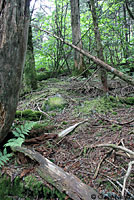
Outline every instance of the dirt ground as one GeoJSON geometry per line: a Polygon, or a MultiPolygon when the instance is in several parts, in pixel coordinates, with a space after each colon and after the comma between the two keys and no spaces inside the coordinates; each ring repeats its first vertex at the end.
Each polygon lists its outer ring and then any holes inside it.
{"type": "MultiPolygon", "coordinates": [[[[85,183],[103,194],[106,199],[120,199],[124,177],[128,167],[128,163],[134,160],[134,156],[120,150],[107,147],[96,147],[100,144],[115,144],[120,146],[124,146],[134,152],[134,105],[121,104],[120,106],[113,106],[109,109],[104,106],[104,110],[94,106],[90,108],[88,106],[88,102],[102,97],[103,93],[99,81],[93,81],[81,78],[78,79],[70,77],[61,77],[57,79],[51,79],[40,82],[38,91],[35,91],[20,98],[20,101],[18,106],[18,110],[23,110],[28,109],[37,110],[41,109],[42,102],[50,96],[59,94],[66,100],[67,104],[62,110],[48,111],[47,114],[52,118],[46,117],[46,121],[48,121],[48,125],[44,128],[39,130],[31,130],[30,139],[41,135],[45,133],[52,134],[56,134],[77,123],[87,119],[87,121],[79,126],[69,134],[62,138],[49,138],[40,142],[28,143],[24,144],[28,147],[31,146],[37,151],[60,167],[61,167],[66,171],[72,173],[81,179],[85,183]]],[[[113,80],[109,84],[110,90],[109,95],[111,95],[118,99],[118,97],[123,97],[134,96],[134,87],[128,85],[118,79],[113,80]]],[[[125,200],[134,199],[134,167],[132,167],[131,172],[126,185],[125,200]]]]}

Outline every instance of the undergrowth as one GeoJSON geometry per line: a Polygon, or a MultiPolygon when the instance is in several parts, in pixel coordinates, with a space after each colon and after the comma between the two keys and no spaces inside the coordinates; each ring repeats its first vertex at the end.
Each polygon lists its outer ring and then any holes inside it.
{"type": "Polygon", "coordinates": [[[0,150],[0,168],[9,161],[9,160],[12,156],[13,155],[12,153],[8,153],[7,150],[6,146],[7,147],[10,147],[21,146],[25,140],[25,135],[28,135],[30,130],[32,129],[35,123],[33,122],[29,122],[25,123],[26,124],[19,126],[21,127],[17,127],[12,131],[14,138],[9,139],[5,145],[4,144],[4,149],[2,153],[0,150]]]}

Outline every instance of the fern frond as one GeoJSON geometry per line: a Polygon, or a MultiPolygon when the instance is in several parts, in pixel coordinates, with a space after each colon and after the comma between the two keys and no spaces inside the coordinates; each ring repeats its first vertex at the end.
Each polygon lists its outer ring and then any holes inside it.
{"type": "Polygon", "coordinates": [[[3,146],[7,147],[10,146],[10,147],[21,146],[25,139],[26,138],[18,137],[20,138],[15,139],[17,138],[11,139],[7,142],[9,143],[7,143],[3,146]]]}
{"type": "Polygon", "coordinates": [[[0,168],[6,163],[10,160],[9,159],[12,155],[12,153],[8,154],[10,153],[7,153],[6,147],[3,152],[3,154],[0,150],[0,168]]]}

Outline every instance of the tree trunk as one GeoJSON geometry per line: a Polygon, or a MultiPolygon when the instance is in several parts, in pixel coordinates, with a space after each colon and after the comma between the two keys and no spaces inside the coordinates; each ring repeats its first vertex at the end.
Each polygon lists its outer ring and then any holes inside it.
{"type": "Polygon", "coordinates": [[[11,1],[7,0],[1,0],[0,3],[0,143],[7,135],[14,119],[15,114],[18,101],[22,73],[25,60],[25,56],[27,43],[27,39],[29,22],[29,8],[30,0],[22,0],[24,1],[16,0],[11,1]]]}
{"type": "MultiPolygon", "coordinates": [[[[71,10],[71,18],[72,34],[72,43],[82,49],[81,33],[80,26],[80,15],[79,0],[70,0],[71,10]]],[[[77,73],[80,73],[85,70],[85,68],[84,59],[82,54],[75,50],[74,51],[74,62],[75,70],[79,72],[77,73]]]]}
{"type": "MultiPolygon", "coordinates": [[[[97,54],[98,58],[102,60],[103,62],[104,60],[103,51],[103,47],[101,41],[100,33],[98,23],[97,15],[95,6],[95,2],[94,0],[90,0],[91,6],[91,11],[93,19],[94,29],[95,37],[97,48],[97,54]]],[[[107,74],[105,69],[101,67],[100,70],[100,72],[101,80],[104,92],[107,92],[108,91],[107,78],[107,74]]]]}
{"type": "Polygon", "coordinates": [[[35,90],[37,89],[37,80],[35,66],[34,50],[33,48],[32,33],[32,28],[30,23],[29,27],[28,42],[27,46],[26,61],[24,69],[24,80],[26,84],[26,87],[35,90]]]}

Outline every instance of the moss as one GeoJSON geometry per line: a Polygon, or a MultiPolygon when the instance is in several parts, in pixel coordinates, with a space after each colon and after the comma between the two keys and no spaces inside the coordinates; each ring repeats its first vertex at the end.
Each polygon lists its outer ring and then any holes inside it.
{"type": "Polygon", "coordinates": [[[121,103],[124,103],[130,105],[134,105],[134,97],[123,97],[125,98],[120,98],[121,103]]]}
{"type": "Polygon", "coordinates": [[[47,100],[45,101],[42,107],[43,110],[45,111],[49,111],[57,109],[63,109],[65,107],[66,103],[66,101],[60,96],[55,96],[51,97],[47,100]]]}
{"type": "Polygon", "coordinates": [[[11,178],[5,175],[2,177],[1,175],[0,180],[0,199],[3,200],[11,200],[23,198],[27,200],[36,199],[43,199],[45,200],[54,198],[53,199],[65,200],[66,196],[65,194],[60,192],[56,189],[55,188],[51,189],[47,187],[40,181],[38,181],[38,179],[30,175],[24,178],[23,181],[18,177],[16,177],[12,183],[11,178]]]}
{"type": "Polygon", "coordinates": [[[110,96],[108,97],[99,97],[99,98],[88,101],[85,101],[83,105],[79,107],[78,106],[79,111],[87,114],[94,112],[95,112],[102,113],[100,112],[106,113],[110,111],[113,111],[113,108],[118,107],[122,107],[122,106],[121,102],[117,101],[119,100],[115,98],[117,97],[110,96]]]}
{"type": "Polygon", "coordinates": [[[37,130],[41,128],[42,129],[46,127],[47,125],[48,127],[48,123],[37,123],[32,127],[36,130],[37,130]]]}
{"type": "Polygon", "coordinates": [[[15,117],[20,119],[25,120],[36,121],[45,119],[45,117],[42,113],[38,111],[34,111],[29,109],[22,111],[17,110],[16,113],[15,117]]]}

